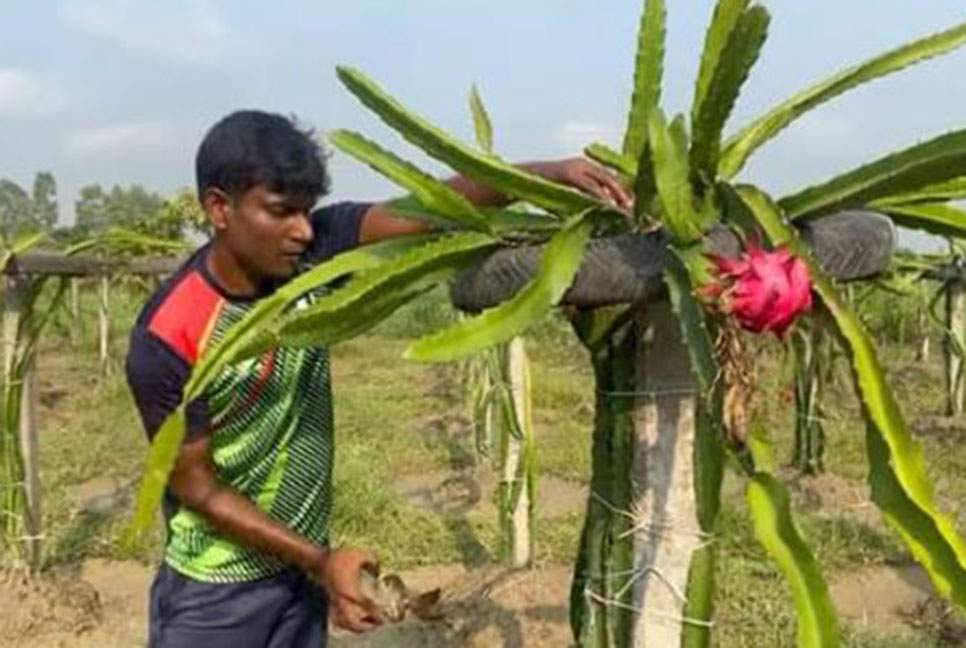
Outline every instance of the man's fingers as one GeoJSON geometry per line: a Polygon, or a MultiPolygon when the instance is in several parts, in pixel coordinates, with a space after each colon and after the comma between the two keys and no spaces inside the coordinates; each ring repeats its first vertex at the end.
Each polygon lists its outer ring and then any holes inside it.
{"type": "Polygon", "coordinates": [[[625,208],[631,207],[633,203],[633,198],[616,177],[604,171],[603,174],[596,176],[598,180],[606,189],[614,199],[618,206],[625,208]]]}
{"type": "Polygon", "coordinates": [[[342,627],[354,633],[359,634],[367,632],[375,628],[377,625],[376,621],[370,617],[365,618],[346,620],[346,624],[342,627]]]}
{"type": "Polygon", "coordinates": [[[631,207],[633,200],[631,196],[615,176],[603,169],[598,167],[591,167],[587,174],[592,182],[596,185],[597,189],[594,194],[613,203],[617,206],[623,208],[631,207]]]}
{"type": "Polygon", "coordinates": [[[380,625],[380,620],[375,616],[365,607],[344,599],[339,601],[336,607],[336,624],[355,633],[361,633],[366,632],[380,625]]]}
{"type": "Polygon", "coordinates": [[[620,208],[630,208],[633,203],[633,198],[621,184],[617,177],[602,167],[587,161],[580,164],[575,184],[590,195],[613,204],[620,208]]]}
{"type": "Polygon", "coordinates": [[[367,622],[361,619],[354,619],[341,614],[336,616],[335,621],[336,625],[341,628],[357,634],[363,633],[374,628],[375,624],[373,621],[367,622]]]}
{"type": "Polygon", "coordinates": [[[601,183],[591,174],[586,174],[580,177],[579,188],[594,198],[608,202],[614,202],[613,198],[607,190],[605,186],[601,183]]]}
{"type": "Polygon", "coordinates": [[[572,186],[593,197],[603,200],[610,201],[611,197],[605,186],[600,182],[591,169],[581,169],[572,176],[569,182],[572,186]]]}
{"type": "Polygon", "coordinates": [[[362,616],[354,617],[349,619],[349,629],[356,633],[362,633],[367,632],[375,628],[379,623],[374,617],[366,615],[368,616],[362,616]]]}

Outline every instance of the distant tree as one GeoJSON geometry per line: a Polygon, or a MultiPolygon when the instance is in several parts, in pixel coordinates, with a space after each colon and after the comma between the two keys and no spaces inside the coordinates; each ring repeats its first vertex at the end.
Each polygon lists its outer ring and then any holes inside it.
{"type": "Polygon", "coordinates": [[[139,221],[133,225],[134,229],[140,232],[171,240],[183,240],[191,232],[207,235],[208,231],[208,220],[193,190],[189,189],[182,189],[171,198],[167,200],[157,213],[148,219],[139,221]]]}
{"type": "Polygon", "coordinates": [[[33,193],[32,198],[34,218],[47,230],[53,230],[58,221],[57,187],[55,179],[51,172],[44,171],[36,174],[33,185],[33,193]]]}
{"type": "Polygon", "coordinates": [[[92,184],[82,188],[75,204],[76,228],[84,234],[95,234],[111,227],[122,227],[134,229],[140,229],[139,225],[150,224],[159,214],[166,201],[160,195],[136,184],[126,188],[115,185],[108,193],[98,184],[92,184]]]}
{"type": "Polygon", "coordinates": [[[0,233],[6,241],[23,232],[41,227],[34,217],[32,200],[28,194],[17,184],[7,179],[0,179],[0,233]]]}
{"type": "Polygon", "coordinates": [[[112,219],[116,224],[132,226],[136,223],[155,219],[165,204],[165,200],[162,196],[139,185],[135,184],[127,188],[116,186],[112,188],[109,201],[109,206],[112,219]]]}
{"type": "Polygon", "coordinates": [[[107,196],[99,184],[85,186],[80,189],[79,196],[75,202],[76,229],[82,231],[93,231],[106,228],[108,224],[107,219],[107,196]]]}

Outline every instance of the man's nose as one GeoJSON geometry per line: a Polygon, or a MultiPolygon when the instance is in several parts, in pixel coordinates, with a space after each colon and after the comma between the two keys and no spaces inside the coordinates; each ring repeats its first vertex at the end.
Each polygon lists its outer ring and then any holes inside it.
{"type": "Polygon", "coordinates": [[[301,212],[292,219],[292,228],[289,235],[294,239],[305,245],[311,243],[314,238],[314,234],[308,212],[301,212]]]}

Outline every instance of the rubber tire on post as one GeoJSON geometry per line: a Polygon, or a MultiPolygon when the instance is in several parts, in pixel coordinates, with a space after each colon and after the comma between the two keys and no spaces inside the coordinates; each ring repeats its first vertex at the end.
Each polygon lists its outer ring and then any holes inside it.
{"type": "MultiPolygon", "coordinates": [[[[560,303],[585,309],[624,303],[639,303],[661,298],[665,293],[662,275],[668,240],[662,231],[643,234],[629,234],[592,240],[588,245],[582,264],[572,284],[560,303]]],[[[866,211],[843,211],[796,225],[826,272],[838,280],[848,281],[872,277],[886,270],[896,245],[896,233],[892,222],[886,216],[866,211]]],[[[477,266],[461,273],[451,287],[451,299],[457,308],[473,312],[492,307],[512,297],[532,278],[540,262],[544,245],[499,250],[477,266]]],[[[733,257],[740,253],[738,238],[727,227],[715,226],[706,236],[709,249],[722,256],[733,257]]]]}

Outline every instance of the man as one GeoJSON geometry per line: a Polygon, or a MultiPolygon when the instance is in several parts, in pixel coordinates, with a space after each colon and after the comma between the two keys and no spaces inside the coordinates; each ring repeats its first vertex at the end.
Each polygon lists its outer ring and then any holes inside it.
{"type": "MultiPolygon", "coordinates": [[[[331,393],[327,349],[278,349],[224,371],[207,391],[187,407],[188,432],[174,467],[165,500],[167,539],[163,562],[151,590],[150,647],[223,648],[321,646],[325,643],[327,605],[338,625],[360,633],[377,624],[358,591],[359,570],[376,558],[360,549],[327,547],[333,451],[331,393]]],[[[395,217],[384,204],[341,203],[313,211],[317,199],[329,189],[324,155],[312,138],[283,116],[247,110],[226,116],[205,136],[196,157],[197,190],[214,235],[148,300],[132,332],[127,365],[128,379],[149,438],[181,401],[183,387],[198,357],[252,306],[306,265],[318,263],[356,245],[425,230],[423,225],[395,217]]],[[[629,197],[611,175],[583,159],[525,165],[530,171],[626,206],[629,197]]],[[[460,177],[449,183],[477,205],[498,205],[506,200],[489,188],[460,177]]]]}

